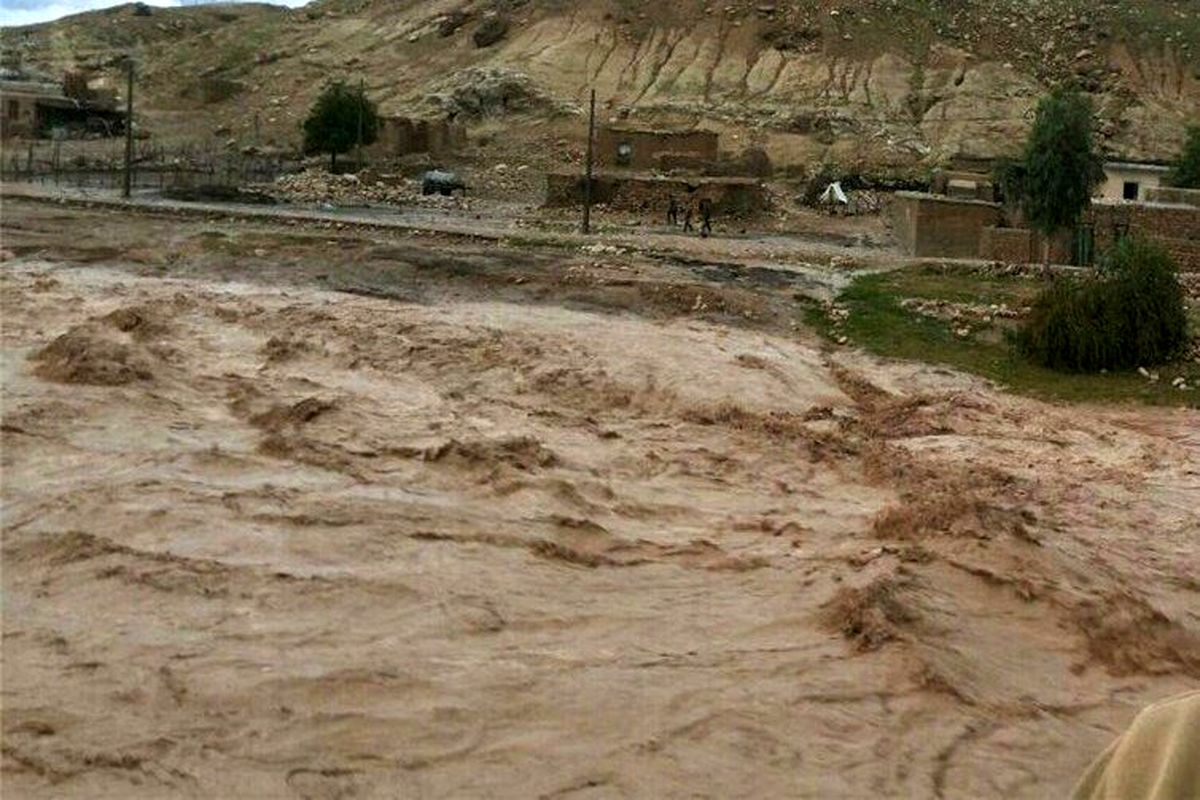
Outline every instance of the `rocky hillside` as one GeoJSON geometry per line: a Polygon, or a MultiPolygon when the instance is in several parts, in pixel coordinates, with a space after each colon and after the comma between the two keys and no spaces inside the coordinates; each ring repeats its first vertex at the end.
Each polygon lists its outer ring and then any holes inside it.
{"type": "Polygon", "coordinates": [[[362,79],[387,112],[451,115],[478,124],[504,116],[504,129],[518,135],[552,119],[580,113],[593,86],[607,115],[659,123],[703,123],[719,128],[730,151],[749,145],[764,147],[778,166],[800,168],[825,159],[873,170],[918,170],[954,157],[987,157],[1010,152],[1019,144],[1038,96],[1051,84],[1072,80],[1094,95],[1109,149],[1121,157],[1163,159],[1176,153],[1186,123],[1200,121],[1200,5],[1192,0],[745,0],[648,2],[629,0],[320,0],[298,11],[255,5],[160,10],[138,17],[129,6],[2,33],[5,52],[50,72],[103,61],[129,48],[139,53],[143,91],[150,124],[160,136],[215,136],[241,143],[259,134],[282,145],[297,139],[297,123],[320,84],[331,78],[362,79]]]}

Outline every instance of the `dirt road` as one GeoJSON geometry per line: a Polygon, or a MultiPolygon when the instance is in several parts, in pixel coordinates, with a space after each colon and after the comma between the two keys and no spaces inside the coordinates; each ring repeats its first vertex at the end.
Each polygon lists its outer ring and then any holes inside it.
{"type": "Polygon", "coordinates": [[[718,279],[688,266],[630,258],[469,248],[430,238],[385,242],[258,227],[103,217],[6,205],[3,279],[3,787],[9,797],[864,797],[1041,797],[1062,795],[1085,765],[1143,704],[1191,687],[1200,676],[1200,439],[1194,411],[1060,407],[1008,396],[947,371],[825,351],[797,324],[788,284],[718,279]]]}

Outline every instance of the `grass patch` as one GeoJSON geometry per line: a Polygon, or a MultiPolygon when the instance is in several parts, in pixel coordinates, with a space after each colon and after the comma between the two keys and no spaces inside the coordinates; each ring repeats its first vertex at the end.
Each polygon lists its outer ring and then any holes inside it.
{"type": "MultiPolygon", "coordinates": [[[[970,334],[961,338],[954,330],[962,324],[917,313],[900,306],[905,297],[1021,307],[1028,305],[1041,287],[1039,279],[1023,277],[974,276],[968,273],[945,272],[939,267],[920,267],[860,277],[838,297],[838,305],[850,311],[846,320],[835,324],[825,308],[815,303],[806,304],[802,312],[806,322],[832,341],[844,336],[849,342],[878,355],[941,364],[987,378],[1014,392],[1044,399],[1077,402],[1127,402],[1200,408],[1200,390],[1179,391],[1170,382],[1181,375],[1191,387],[1200,385],[1200,364],[1188,361],[1155,368],[1160,380],[1152,383],[1135,371],[1088,374],[1065,373],[1043,368],[1017,354],[1005,337],[1005,330],[1014,327],[1012,320],[970,321],[970,334]]],[[[1200,331],[1200,309],[1190,310],[1190,331],[1200,331]]]]}

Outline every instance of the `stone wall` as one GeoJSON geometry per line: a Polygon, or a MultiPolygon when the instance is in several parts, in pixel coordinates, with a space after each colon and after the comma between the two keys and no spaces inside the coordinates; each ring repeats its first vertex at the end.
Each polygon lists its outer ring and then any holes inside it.
{"type": "Polygon", "coordinates": [[[664,154],[686,155],[703,162],[715,162],[718,157],[718,133],[704,130],[672,131],[641,130],[616,126],[606,126],[597,131],[596,162],[601,166],[613,168],[620,167],[638,170],[649,170],[657,167],[659,158],[664,154]],[[622,145],[629,145],[629,159],[620,159],[619,152],[622,145]]]}
{"type": "Polygon", "coordinates": [[[1034,259],[1034,236],[1031,230],[1024,228],[1006,228],[991,226],[982,229],[980,256],[987,260],[1020,264],[1031,263],[1034,259]]]}
{"type": "Polygon", "coordinates": [[[1146,201],[1150,203],[1185,205],[1200,207],[1200,189],[1191,189],[1161,186],[1146,189],[1146,201]]]}
{"type": "Polygon", "coordinates": [[[900,248],[905,254],[920,257],[979,258],[984,228],[998,226],[1002,217],[1001,207],[994,203],[912,192],[896,192],[892,207],[895,238],[900,248]]]}
{"type": "MultiPolygon", "coordinates": [[[[1016,227],[985,227],[982,231],[979,256],[985,260],[1019,264],[1040,263],[1045,259],[1044,247],[1045,236],[1028,228],[1016,227]]],[[[1063,230],[1051,240],[1049,257],[1052,264],[1072,264],[1075,260],[1073,232],[1063,230]]]]}
{"type": "Polygon", "coordinates": [[[1172,256],[1182,272],[1200,272],[1200,208],[1188,206],[1141,203],[1093,203],[1088,219],[1094,226],[1097,253],[1102,253],[1113,245],[1121,235],[1141,236],[1161,244],[1172,256]]]}
{"type": "Polygon", "coordinates": [[[387,158],[427,152],[435,156],[441,156],[462,148],[467,140],[465,127],[444,121],[415,119],[404,117],[385,117],[380,120],[380,128],[377,140],[366,150],[369,156],[387,158]]]}
{"type": "MultiPolygon", "coordinates": [[[[698,204],[701,198],[712,199],[716,215],[741,217],[750,216],[766,210],[768,203],[764,188],[758,181],[735,178],[680,178],[618,173],[593,176],[592,202],[625,210],[665,216],[671,195],[682,205],[689,203],[698,204]]],[[[582,205],[586,180],[577,173],[552,172],[547,175],[546,207],[568,207],[582,205]]]]}

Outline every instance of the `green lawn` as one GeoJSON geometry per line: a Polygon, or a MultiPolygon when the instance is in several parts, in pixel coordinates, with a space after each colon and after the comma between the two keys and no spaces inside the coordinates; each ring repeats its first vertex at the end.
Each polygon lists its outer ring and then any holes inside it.
{"type": "MultiPolygon", "coordinates": [[[[850,342],[878,355],[943,364],[988,378],[1015,392],[1046,399],[1080,402],[1130,402],[1200,408],[1200,390],[1181,391],[1171,386],[1172,378],[1182,375],[1190,386],[1200,386],[1200,365],[1190,361],[1150,368],[1161,376],[1154,384],[1135,371],[1103,374],[1062,373],[1039,367],[1016,354],[1007,342],[1004,329],[1015,324],[1007,319],[990,323],[970,322],[971,334],[963,339],[954,333],[955,324],[904,309],[900,304],[905,297],[988,304],[1007,303],[1011,308],[1028,305],[1041,286],[1039,278],[982,276],[944,270],[939,266],[916,266],[893,272],[862,276],[838,297],[838,304],[850,310],[849,317],[839,325],[832,321],[823,307],[814,303],[805,308],[805,319],[832,340],[845,335],[850,342]]],[[[1200,330],[1200,309],[1191,309],[1192,331],[1200,330]]]]}

